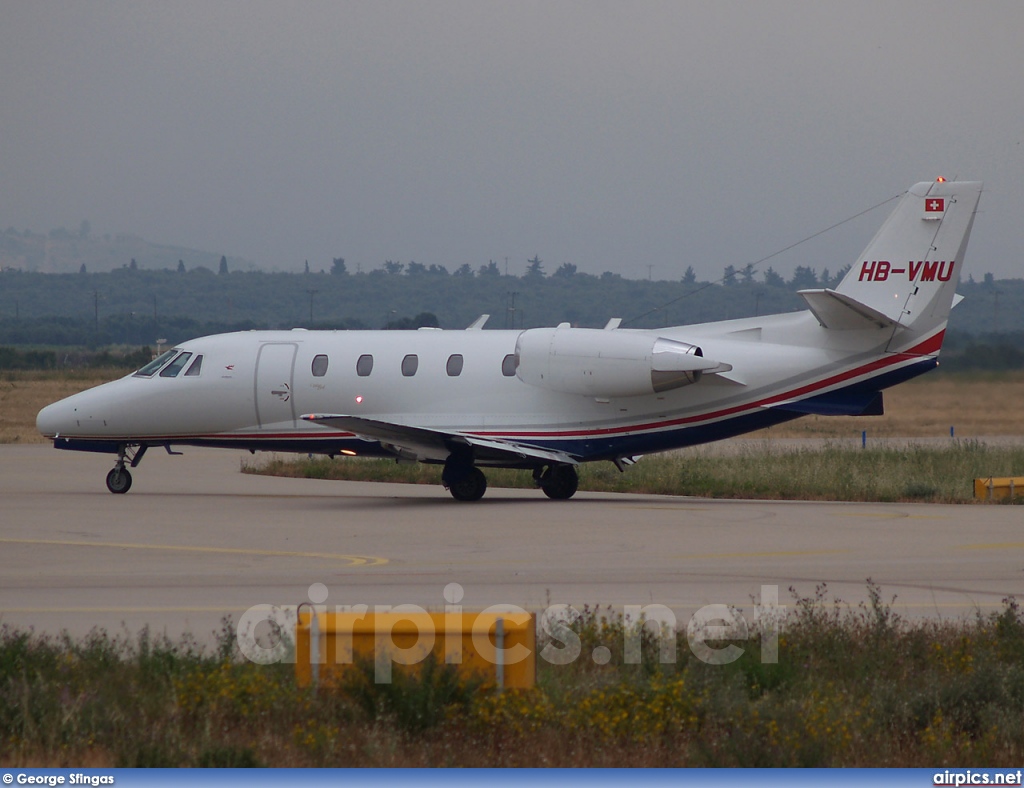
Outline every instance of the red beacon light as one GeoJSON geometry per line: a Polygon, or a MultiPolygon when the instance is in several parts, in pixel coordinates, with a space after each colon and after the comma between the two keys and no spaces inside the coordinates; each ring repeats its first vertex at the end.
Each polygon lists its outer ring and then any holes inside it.
{"type": "Polygon", "coordinates": [[[946,182],[946,178],[941,176],[939,176],[936,180],[936,182],[941,183],[942,183],[946,182]]]}

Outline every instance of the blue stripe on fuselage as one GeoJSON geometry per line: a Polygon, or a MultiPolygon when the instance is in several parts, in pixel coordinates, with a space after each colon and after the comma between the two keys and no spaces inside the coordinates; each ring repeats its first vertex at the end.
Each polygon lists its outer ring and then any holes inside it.
{"type": "MultiPolygon", "coordinates": [[[[547,449],[568,453],[583,461],[608,460],[624,456],[641,455],[717,441],[790,421],[805,415],[782,407],[768,407],[738,416],[711,423],[630,435],[554,440],[530,440],[521,442],[547,449]]],[[[836,390],[827,396],[838,398],[847,395],[853,401],[869,400],[882,390],[906,381],[935,368],[938,362],[933,356],[910,365],[836,390]]]]}

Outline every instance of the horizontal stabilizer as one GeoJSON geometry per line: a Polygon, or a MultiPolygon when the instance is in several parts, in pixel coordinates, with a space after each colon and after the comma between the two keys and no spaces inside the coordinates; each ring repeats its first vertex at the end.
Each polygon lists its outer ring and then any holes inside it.
{"type": "Polygon", "coordinates": [[[848,296],[827,288],[825,289],[812,289],[798,291],[819,323],[825,328],[841,330],[875,328],[885,328],[901,325],[898,321],[848,296]]]}
{"type": "Polygon", "coordinates": [[[465,433],[410,426],[349,415],[333,414],[309,414],[301,416],[303,420],[318,424],[324,424],[350,432],[365,440],[379,442],[385,449],[405,456],[414,455],[417,459],[444,462],[453,451],[469,446],[473,448],[476,461],[486,464],[503,464],[533,461],[574,465],[578,464],[577,459],[563,452],[553,451],[530,445],[506,440],[483,438],[465,433]]]}

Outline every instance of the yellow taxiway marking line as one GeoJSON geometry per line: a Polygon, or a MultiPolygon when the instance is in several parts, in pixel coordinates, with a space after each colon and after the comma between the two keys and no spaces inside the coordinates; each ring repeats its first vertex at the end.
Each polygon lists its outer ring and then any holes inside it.
{"type": "Polygon", "coordinates": [[[917,515],[900,512],[867,512],[863,513],[853,512],[839,512],[832,515],[838,517],[874,518],[883,519],[950,519],[946,516],[936,515],[917,515]]]}
{"type": "Polygon", "coordinates": [[[82,541],[4,538],[0,537],[0,543],[12,544],[95,547],[119,549],[158,550],[239,555],[249,555],[279,557],[296,557],[347,561],[352,566],[380,566],[388,563],[388,559],[379,557],[300,551],[285,551],[201,546],[95,542],[82,541]]]}
{"type": "Polygon", "coordinates": [[[828,555],[845,554],[853,551],[847,550],[798,550],[792,551],[748,552],[721,553],[709,554],[691,554],[683,556],[677,556],[677,558],[709,559],[724,558],[769,557],[782,557],[828,555]]]}

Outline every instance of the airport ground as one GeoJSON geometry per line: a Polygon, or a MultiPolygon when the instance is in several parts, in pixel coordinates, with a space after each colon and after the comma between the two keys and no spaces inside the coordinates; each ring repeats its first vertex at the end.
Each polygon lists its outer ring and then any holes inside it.
{"type": "Polygon", "coordinates": [[[492,489],[477,505],[458,504],[440,487],[273,478],[239,473],[245,453],[187,448],[183,457],[152,451],[136,471],[133,491],[120,497],[108,493],[103,482],[109,457],[58,451],[42,445],[0,445],[0,622],[41,631],[84,634],[97,625],[113,632],[144,627],[175,637],[187,629],[203,639],[212,635],[225,615],[235,618],[256,604],[295,605],[308,600],[312,583],[326,585],[329,605],[413,605],[440,610],[446,584],[459,583],[466,610],[507,603],[539,612],[554,603],[601,605],[621,613],[625,605],[665,605],[684,626],[694,610],[708,604],[728,604],[749,612],[764,586],[778,587],[780,603],[786,604],[791,586],[806,597],[825,582],[831,594],[854,605],[867,599],[866,579],[871,578],[904,615],[950,619],[998,609],[1006,596],[1024,596],[1024,545],[1018,507],[712,500],[663,496],[581,493],[570,502],[551,502],[537,491],[492,489]]]}

